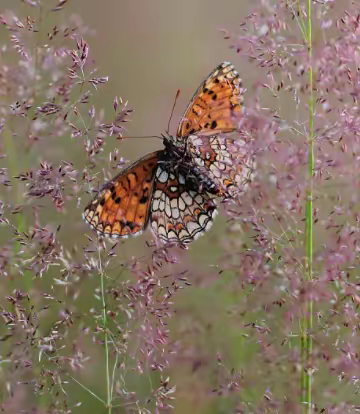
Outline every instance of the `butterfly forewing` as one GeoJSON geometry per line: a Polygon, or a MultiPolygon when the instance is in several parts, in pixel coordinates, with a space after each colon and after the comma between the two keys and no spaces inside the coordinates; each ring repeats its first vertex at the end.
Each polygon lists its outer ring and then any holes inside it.
{"type": "Polygon", "coordinates": [[[148,222],[150,213],[150,205],[152,201],[155,174],[157,163],[164,151],[157,151],[146,156],[133,164],[104,185],[97,196],[86,206],[84,213],[84,218],[99,234],[114,238],[123,237],[139,234],[146,226],[148,222]]]}
{"type": "Polygon", "coordinates": [[[157,169],[156,175],[151,217],[151,228],[158,238],[164,242],[171,242],[179,244],[185,244],[191,242],[206,231],[210,229],[216,214],[216,204],[214,199],[206,192],[200,192],[200,189],[193,186],[192,182],[187,178],[186,172],[181,172],[176,168],[174,164],[165,165],[160,163],[157,169]]]}
{"type": "Polygon", "coordinates": [[[196,133],[200,131],[202,135],[233,131],[236,127],[236,116],[240,113],[243,100],[241,80],[238,73],[234,68],[232,64],[228,62],[224,62],[217,67],[206,79],[197,90],[192,99],[179,125],[177,132],[177,138],[180,139],[196,133]]]}
{"type": "Polygon", "coordinates": [[[213,196],[234,197],[245,188],[252,173],[253,163],[247,153],[242,141],[224,137],[223,133],[234,131],[243,101],[241,79],[231,63],[225,62],[220,65],[206,78],[193,97],[179,125],[176,137],[164,137],[165,149],[148,155],[141,159],[119,174],[102,188],[97,196],[89,203],[84,212],[84,218],[99,234],[115,238],[140,234],[149,221],[154,234],[162,241],[178,244],[189,243],[209,229],[216,214],[216,203],[213,196]]]}

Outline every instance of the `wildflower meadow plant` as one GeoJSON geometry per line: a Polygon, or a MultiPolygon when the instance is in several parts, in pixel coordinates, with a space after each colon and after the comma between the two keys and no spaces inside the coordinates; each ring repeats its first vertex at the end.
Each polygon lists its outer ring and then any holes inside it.
{"type": "Polygon", "coordinates": [[[111,112],[98,107],[96,97],[107,79],[91,50],[92,31],[77,17],[57,18],[66,15],[67,0],[54,1],[26,0],[24,16],[9,10],[0,13],[0,135],[1,139],[0,200],[1,245],[0,250],[0,307],[1,409],[7,413],[33,412],[66,413],[72,412],[143,413],[177,412],[208,413],[353,413],[359,410],[359,303],[360,142],[359,133],[360,7],[358,2],[304,1],[257,1],[237,32],[222,32],[245,85],[245,104],[232,137],[241,139],[256,165],[252,181],[237,200],[220,200],[219,225],[185,250],[139,239],[144,253],[125,249],[127,239],[109,243],[81,223],[82,210],[104,181],[128,163],[120,152],[132,110],[118,95],[111,98],[111,112]],[[205,245],[208,252],[197,250],[196,243],[205,245]],[[251,75],[239,69],[251,65],[251,75]]]}

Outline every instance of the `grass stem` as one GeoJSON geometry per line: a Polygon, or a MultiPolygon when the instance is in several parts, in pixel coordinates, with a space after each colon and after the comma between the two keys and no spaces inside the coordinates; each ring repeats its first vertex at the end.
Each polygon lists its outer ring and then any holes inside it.
{"type": "MultiPolygon", "coordinates": [[[[305,276],[304,281],[306,285],[310,284],[313,278],[313,179],[315,158],[314,153],[314,102],[313,81],[312,58],[312,31],[311,8],[311,0],[308,0],[308,12],[307,39],[309,62],[308,76],[309,88],[309,116],[308,165],[308,174],[309,180],[306,195],[306,202],[305,213],[306,217],[305,240],[305,276]]],[[[313,303],[311,297],[305,299],[301,328],[301,351],[302,361],[301,384],[301,396],[302,410],[304,414],[312,414],[312,369],[311,365],[312,343],[313,313],[313,303]]]]}
{"type": "Polygon", "coordinates": [[[105,290],[105,277],[102,265],[101,256],[100,245],[99,247],[99,269],[101,280],[102,307],[103,309],[103,326],[104,332],[105,354],[105,360],[106,378],[107,400],[106,398],[107,403],[106,405],[108,410],[108,414],[112,414],[112,388],[110,382],[109,356],[108,338],[107,317],[106,307],[105,290]]]}

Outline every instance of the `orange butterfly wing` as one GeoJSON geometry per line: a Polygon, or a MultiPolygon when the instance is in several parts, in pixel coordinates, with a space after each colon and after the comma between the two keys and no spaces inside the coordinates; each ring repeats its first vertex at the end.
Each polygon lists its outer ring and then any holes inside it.
{"type": "Polygon", "coordinates": [[[98,233],[112,238],[125,237],[132,235],[140,234],[147,224],[149,219],[151,205],[154,185],[155,172],[159,158],[163,151],[156,151],[137,161],[104,185],[97,196],[88,204],[84,211],[83,217],[98,233]]]}
{"type": "Polygon", "coordinates": [[[215,133],[228,132],[233,131],[236,127],[234,118],[240,113],[243,100],[242,93],[242,84],[238,73],[234,68],[232,64],[228,62],[224,62],[217,67],[206,79],[196,92],[193,97],[179,125],[177,132],[177,138],[183,138],[201,131],[201,135],[210,135],[215,133]]]}
{"type": "MultiPolygon", "coordinates": [[[[86,207],[83,217],[99,234],[115,238],[140,234],[151,219],[152,229],[159,238],[166,242],[187,243],[192,241],[205,231],[209,229],[216,213],[216,205],[214,199],[208,194],[187,184],[186,175],[181,175],[175,166],[180,160],[174,159],[174,165],[162,165],[159,161],[164,160],[165,151],[156,151],[137,161],[103,186],[99,193],[86,207]]],[[[240,113],[243,100],[241,79],[230,63],[225,62],[218,66],[207,78],[195,93],[179,125],[176,137],[179,141],[195,134],[189,141],[189,151],[195,164],[206,172],[220,188],[218,195],[233,195],[231,187],[243,181],[246,169],[241,156],[231,156],[231,148],[232,140],[222,140],[214,135],[233,131],[236,127],[236,118],[240,113]],[[231,168],[235,160],[243,162],[234,172],[231,168]]]]}

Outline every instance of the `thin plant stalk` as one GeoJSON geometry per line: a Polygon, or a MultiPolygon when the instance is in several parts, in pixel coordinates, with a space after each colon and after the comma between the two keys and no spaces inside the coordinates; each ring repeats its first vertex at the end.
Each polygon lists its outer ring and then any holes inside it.
{"type": "MultiPolygon", "coordinates": [[[[307,8],[308,12],[307,39],[309,62],[308,76],[309,86],[309,134],[308,149],[309,153],[308,158],[308,175],[309,181],[306,196],[306,202],[305,213],[306,217],[305,240],[305,283],[310,284],[313,277],[313,183],[314,165],[315,161],[314,150],[314,102],[313,81],[312,58],[312,32],[311,9],[311,0],[308,0],[307,8]]],[[[302,362],[301,385],[301,402],[303,406],[302,411],[307,414],[312,414],[312,370],[311,365],[312,343],[313,313],[313,305],[312,298],[305,298],[304,309],[302,320],[301,347],[302,362]]]]}
{"type": "Polygon", "coordinates": [[[105,287],[105,277],[102,265],[100,249],[99,245],[99,269],[101,280],[102,307],[103,309],[103,326],[104,332],[105,354],[105,359],[106,381],[107,397],[106,401],[107,401],[106,405],[108,410],[108,414],[112,414],[112,389],[110,381],[109,354],[108,340],[107,315],[106,310],[105,287]]]}

